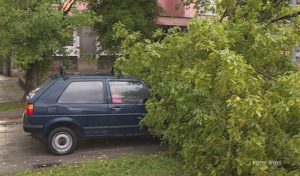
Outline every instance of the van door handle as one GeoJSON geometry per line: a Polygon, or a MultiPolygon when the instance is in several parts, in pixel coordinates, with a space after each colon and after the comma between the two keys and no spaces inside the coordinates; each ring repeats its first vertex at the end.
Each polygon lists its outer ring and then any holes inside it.
{"type": "Polygon", "coordinates": [[[120,107],[115,107],[113,108],[112,109],[112,110],[118,112],[122,110],[122,108],[120,107]]]}

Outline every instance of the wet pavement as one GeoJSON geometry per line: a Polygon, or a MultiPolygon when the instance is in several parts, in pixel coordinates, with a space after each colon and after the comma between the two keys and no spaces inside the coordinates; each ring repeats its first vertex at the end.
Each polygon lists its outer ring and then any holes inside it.
{"type": "Polygon", "coordinates": [[[159,141],[148,137],[122,138],[117,139],[95,140],[84,141],[79,144],[78,149],[73,154],[65,156],[54,156],[50,154],[42,143],[30,137],[27,133],[23,132],[22,125],[22,121],[19,117],[0,118],[0,174],[11,173],[19,171],[32,170],[47,167],[54,167],[60,165],[64,165],[80,163],[90,160],[95,160],[108,159],[130,154],[142,154],[144,155],[156,153],[166,150],[166,146],[161,146],[159,141]]]}
{"type": "Polygon", "coordinates": [[[19,102],[22,97],[23,97],[24,93],[24,92],[20,86],[19,86],[18,82],[18,78],[16,78],[6,77],[2,75],[0,75],[0,103],[13,102],[19,102]]]}

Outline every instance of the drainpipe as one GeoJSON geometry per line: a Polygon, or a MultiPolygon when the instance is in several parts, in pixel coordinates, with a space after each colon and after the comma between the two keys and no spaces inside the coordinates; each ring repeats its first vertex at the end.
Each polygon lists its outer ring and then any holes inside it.
{"type": "Polygon", "coordinates": [[[4,76],[11,76],[11,61],[9,57],[7,57],[3,60],[2,65],[2,71],[4,76]]]}
{"type": "MultiPolygon", "coordinates": [[[[296,51],[296,47],[292,49],[292,56],[291,60],[294,62],[296,62],[296,58],[297,60],[296,56],[297,52],[296,51]]],[[[290,0],[290,3],[294,9],[295,8],[297,7],[297,3],[296,0],[290,0]]],[[[294,25],[294,18],[292,21],[294,25]]]]}

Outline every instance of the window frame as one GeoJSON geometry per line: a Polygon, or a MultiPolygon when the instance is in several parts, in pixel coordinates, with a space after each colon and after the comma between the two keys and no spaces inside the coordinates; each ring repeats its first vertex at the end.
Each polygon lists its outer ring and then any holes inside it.
{"type": "Polygon", "coordinates": [[[110,82],[132,82],[141,84],[143,87],[143,102],[146,97],[146,88],[145,84],[141,81],[137,80],[108,80],[107,85],[108,92],[109,104],[118,105],[143,105],[144,103],[145,102],[139,103],[113,103],[112,98],[111,90],[110,86],[110,82]]]}
{"type": "Polygon", "coordinates": [[[57,104],[66,105],[70,104],[68,105],[84,104],[101,104],[99,105],[107,104],[107,93],[106,89],[105,80],[76,80],[74,81],[70,81],[64,89],[60,94],[56,101],[57,104]],[[77,83],[80,82],[102,82],[103,90],[103,102],[95,103],[65,103],[59,102],[59,101],[61,97],[64,93],[71,85],[73,83],[77,83]]]}

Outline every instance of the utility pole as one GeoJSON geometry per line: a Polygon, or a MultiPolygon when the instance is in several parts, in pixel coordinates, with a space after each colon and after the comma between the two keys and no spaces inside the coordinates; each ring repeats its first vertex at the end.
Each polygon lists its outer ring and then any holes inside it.
{"type": "MultiPolygon", "coordinates": [[[[296,58],[297,60],[296,55],[297,55],[296,48],[297,46],[293,48],[292,51],[292,56],[291,60],[294,62],[296,62],[296,58]]],[[[294,9],[295,8],[297,7],[297,3],[296,0],[290,0],[290,3],[294,9]]],[[[292,22],[294,26],[294,19],[292,19],[292,22]]]]}

